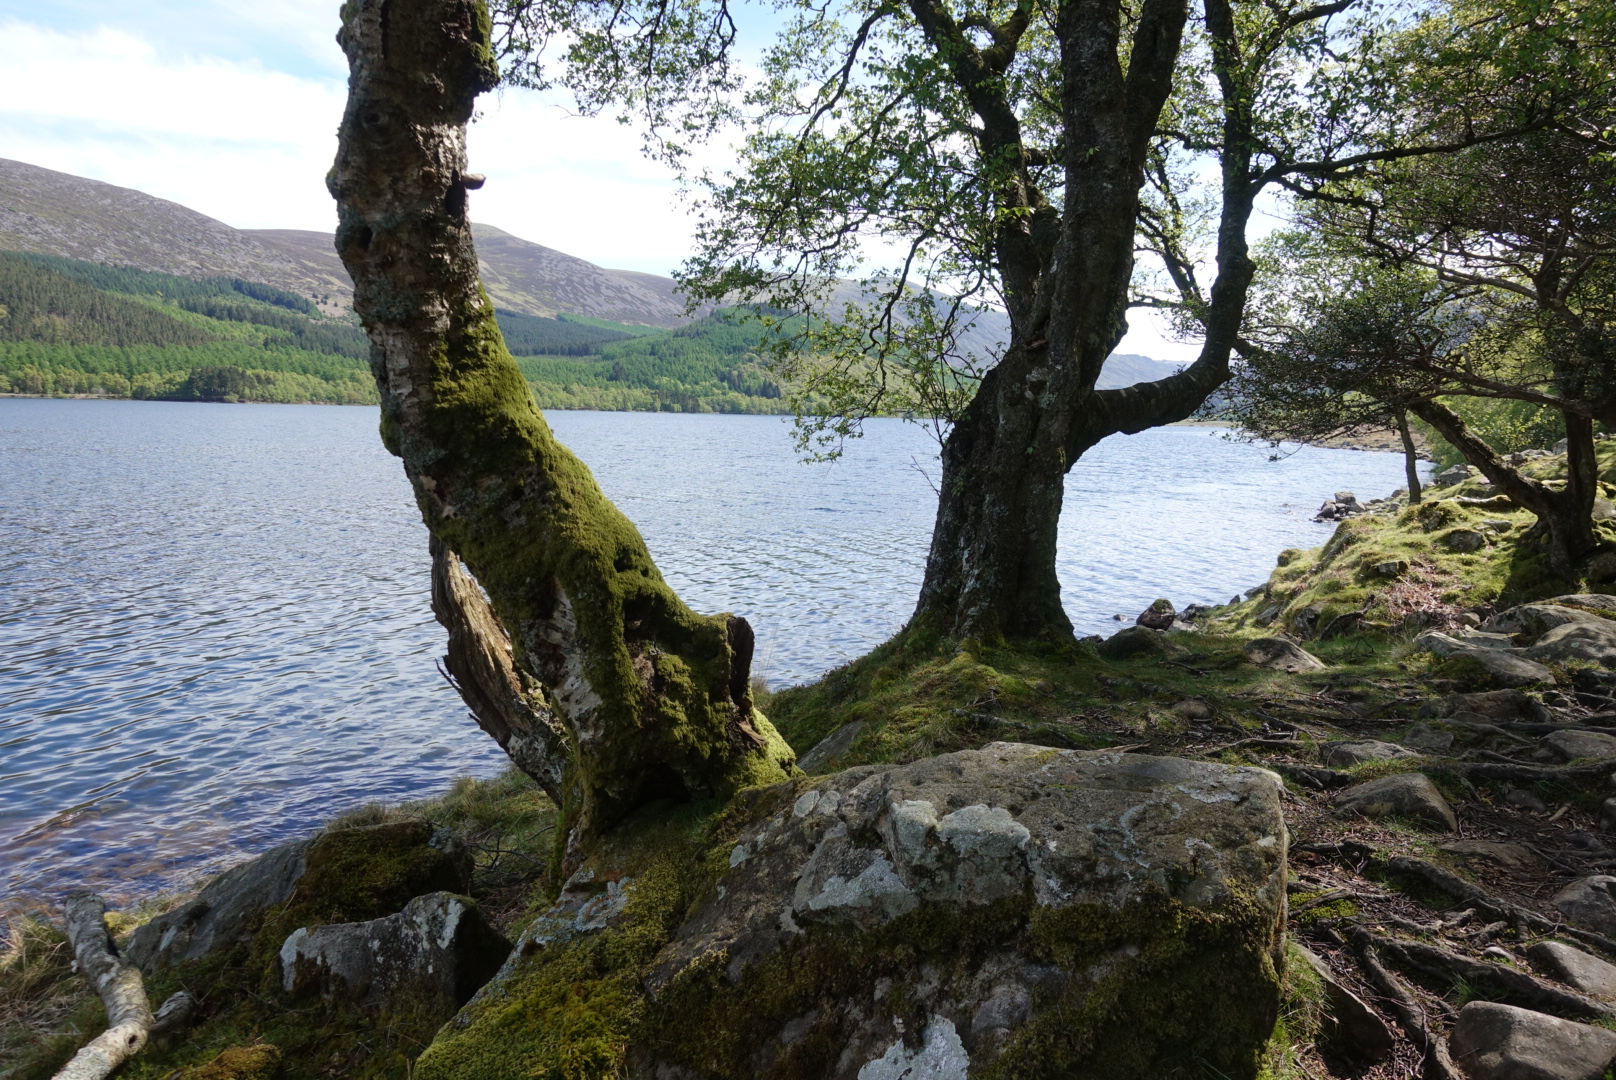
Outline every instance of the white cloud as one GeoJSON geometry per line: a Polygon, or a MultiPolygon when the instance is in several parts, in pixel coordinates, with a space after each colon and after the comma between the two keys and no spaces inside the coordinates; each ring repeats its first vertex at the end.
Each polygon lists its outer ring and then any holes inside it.
{"type": "Polygon", "coordinates": [[[164,57],[144,39],[106,26],[74,34],[10,20],[0,30],[0,155],[129,187],[176,201],[240,227],[331,228],[335,216],[322,180],[335,153],[335,131],[345,96],[340,80],[301,78],[248,62],[164,57]]]}
{"type": "Polygon", "coordinates": [[[668,275],[691,252],[693,221],[681,200],[673,172],[641,155],[639,129],[608,118],[571,115],[546,95],[508,90],[480,101],[480,116],[469,131],[469,154],[472,170],[488,175],[488,184],[473,196],[473,217],[532,241],[614,268],[668,275]]]}

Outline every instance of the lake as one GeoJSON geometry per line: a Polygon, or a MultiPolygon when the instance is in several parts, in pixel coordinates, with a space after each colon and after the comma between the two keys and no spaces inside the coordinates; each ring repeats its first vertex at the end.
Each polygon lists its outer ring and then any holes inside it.
{"type": "MultiPolygon", "coordinates": [[[[434,668],[444,640],[429,611],[427,543],[399,463],[380,448],[373,408],[0,399],[0,883],[0,907],[60,898],[86,884],[120,901],[172,886],[308,830],[332,814],[362,802],[427,797],[462,775],[493,775],[505,762],[434,668]]],[[[744,614],[758,633],[755,671],[776,687],[812,679],[890,637],[909,615],[920,582],[934,509],[935,444],[915,425],[877,420],[835,465],[799,465],[786,423],[777,417],[559,412],[550,421],[639,528],[668,580],[696,610],[744,614]]],[[[1337,489],[1377,498],[1403,483],[1399,455],[1305,448],[1281,461],[1206,427],[1176,427],[1106,440],[1080,461],[1069,476],[1058,563],[1065,604],[1080,634],[1112,632],[1161,595],[1183,604],[1220,602],[1265,580],[1281,548],[1322,544],[1331,530],[1309,517],[1337,489]]]]}

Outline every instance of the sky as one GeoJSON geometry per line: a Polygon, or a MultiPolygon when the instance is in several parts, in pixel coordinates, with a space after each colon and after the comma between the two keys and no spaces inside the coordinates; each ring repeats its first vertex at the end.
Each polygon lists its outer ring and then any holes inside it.
{"type": "MultiPolygon", "coordinates": [[[[334,229],[336,212],[322,182],[333,157],[346,88],[346,62],[335,42],[339,0],[0,0],[0,156],[100,180],[181,203],[238,228],[334,229]]],[[[638,132],[614,119],[573,116],[560,97],[509,89],[484,98],[469,137],[470,168],[489,177],[472,202],[473,219],[603,266],[667,275],[690,253],[693,221],[670,171],[642,156],[638,132]]],[[[1193,359],[1197,347],[1163,338],[1149,313],[1133,313],[1133,330],[1118,349],[1184,363],[1193,359]]]]}

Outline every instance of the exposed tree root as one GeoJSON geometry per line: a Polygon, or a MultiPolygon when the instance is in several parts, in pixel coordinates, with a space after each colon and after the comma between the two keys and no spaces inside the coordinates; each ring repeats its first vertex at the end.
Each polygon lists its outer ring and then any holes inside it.
{"type": "Polygon", "coordinates": [[[1453,1063],[1446,1039],[1430,1030],[1421,1006],[1397,978],[1380,963],[1375,953],[1373,940],[1367,931],[1359,928],[1352,931],[1351,940],[1352,950],[1367,980],[1385,1000],[1409,1038],[1424,1054],[1425,1065],[1423,1074],[1426,1080],[1463,1080],[1462,1075],[1453,1063]]]}
{"type": "Polygon", "coordinates": [[[1405,941],[1371,934],[1368,939],[1399,968],[1412,975],[1423,975],[1441,985],[1450,985],[1459,979],[1521,1006],[1578,1020],[1596,1020],[1616,1016],[1615,1008],[1503,964],[1480,961],[1426,943],[1405,941]]]}

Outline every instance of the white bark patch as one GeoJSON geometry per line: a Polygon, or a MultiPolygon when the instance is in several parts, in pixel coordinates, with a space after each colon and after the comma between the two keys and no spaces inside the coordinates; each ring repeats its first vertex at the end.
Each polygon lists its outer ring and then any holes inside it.
{"type": "Polygon", "coordinates": [[[918,1050],[910,1051],[901,1039],[891,1045],[882,1056],[865,1064],[857,1074],[858,1080],[968,1080],[969,1057],[953,1023],[944,1017],[933,1015],[923,1034],[923,1044],[918,1050]]]}

